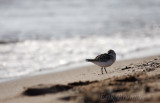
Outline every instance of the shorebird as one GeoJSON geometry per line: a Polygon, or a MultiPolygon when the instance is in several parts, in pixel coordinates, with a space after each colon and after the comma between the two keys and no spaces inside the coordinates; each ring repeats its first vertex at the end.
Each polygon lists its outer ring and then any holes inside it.
{"type": "Polygon", "coordinates": [[[103,75],[103,68],[107,74],[106,67],[107,67],[111,66],[116,60],[116,54],[114,50],[109,50],[108,53],[101,54],[96,57],[94,58],[96,59],[86,59],[87,62],[91,62],[101,67],[101,72],[103,75]]]}

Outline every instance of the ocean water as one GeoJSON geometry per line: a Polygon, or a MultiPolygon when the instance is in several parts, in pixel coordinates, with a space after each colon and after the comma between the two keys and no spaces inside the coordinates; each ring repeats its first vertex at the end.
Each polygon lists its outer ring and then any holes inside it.
{"type": "Polygon", "coordinates": [[[0,0],[0,81],[4,81],[10,79],[37,73],[40,72],[57,70],[63,68],[77,64],[81,65],[85,63],[85,58],[94,58],[96,55],[107,52],[109,49],[113,49],[116,51],[118,60],[145,56],[152,55],[160,54],[160,0],[0,0]]]}

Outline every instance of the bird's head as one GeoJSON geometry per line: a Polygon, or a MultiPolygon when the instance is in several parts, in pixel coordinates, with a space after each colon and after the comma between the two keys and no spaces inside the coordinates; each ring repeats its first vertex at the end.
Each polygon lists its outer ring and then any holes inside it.
{"type": "Polygon", "coordinates": [[[112,55],[116,55],[115,51],[114,50],[110,50],[109,49],[108,54],[112,55]]]}

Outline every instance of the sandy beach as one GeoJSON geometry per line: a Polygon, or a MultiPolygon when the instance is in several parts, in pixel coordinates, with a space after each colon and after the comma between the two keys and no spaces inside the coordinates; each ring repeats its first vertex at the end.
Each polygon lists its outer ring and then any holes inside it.
{"type": "Polygon", "coordinates": [[[138,103],[144,102],[151,103],[160,103],[160,56],[151,56],[153,57],[148,57],[137,59],[126,60],[117,62],[107,69],[108,74],[99,75],[101,72],[99,67],[94,65],[85,67],[80,67],[76,69],[55,73],[45,74],[32,77],[26,77],[21,79],[9,81],[8,82],[0,83],[0,103],[58,103],[111,103],[115,102],[122,103],[131,103],[136,101],[138,103]]]}
{"type": "Polygon", "coordinates": [[[68,0],[0,0],[0,83],[0,103],[116,103],[160,103],[160,23],[160,0],[68,0]],[[101,54],[106,53],[111,49],[115,51],[117,61],[111,66],[107,68],[107,73],[101,74],[101,68],[89,62],[84,61],[87,59],[92,59],[101,54]]]}

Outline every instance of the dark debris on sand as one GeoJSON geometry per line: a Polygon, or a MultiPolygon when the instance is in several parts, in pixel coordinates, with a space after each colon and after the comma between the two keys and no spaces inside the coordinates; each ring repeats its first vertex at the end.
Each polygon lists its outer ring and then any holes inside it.
{"type": "MultiPolygon", "coordinates": [[[[85,86],[76,88],[76,97],[73,98],[71,97],[66,101],[73,100],[78,103],[116,103],[114,102],[122,103],[137,102],[135,103],[149,102],[151,103],[155,101],[155,102],[160,101],[160,87],[156,86],[156,83],[160,82],[160,80],[158,79],[160,75],[151,76],[151,77],[148,76],[144,73],[140,74],[136,74],[127,76],[123,76],[119,78],[116,78],[103,81],[98,81],[100,82],[92,84],[85,86]],[[156,94],[159,93],[159,95],[150,95],[154,93],[156,94]],[[148,96],[149,94],[149,98],[148,96]],[[150,82],[151,81],[153,82],[150,82]]],[[[64,96],[63,98],[65,98],[64,96]]]]}
{"type": "Polygon", "coordinates": [[[136,70],[138,69],[142,71],[138,72],[133,72],[130,74],[121,76],[99,81],[81,81],[77,82],[69,83],[66,85],[59,85],[45,86],[41,85],[38,87],[33,87],[25,89],[25,90],[22,95],[29,96],[36,96],[48,94],[53,94],[61,92],[67,92],[69,89],[72,93],[72,95],[68,94],[68,96],[60,98],[59,99],[59,100],[66,101],[73,101],[76,103],[116,103],[114,102],[121,103],[134,103],[132,102],[141,103],[160,103],[160,74],[152,75],[150,75],[150,76],[146,73],[154,71],[160,68],[160,59],[154,59],[154,60],[136,65],[131,64],[131,65],[125,67],[120,69],[121,71],[131,69],[136,70]]]}

